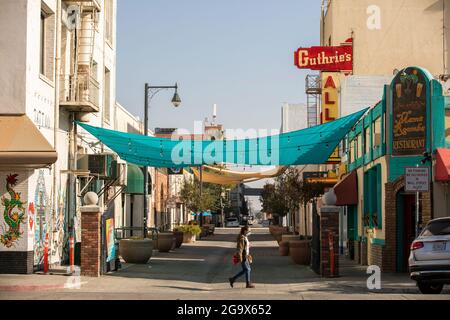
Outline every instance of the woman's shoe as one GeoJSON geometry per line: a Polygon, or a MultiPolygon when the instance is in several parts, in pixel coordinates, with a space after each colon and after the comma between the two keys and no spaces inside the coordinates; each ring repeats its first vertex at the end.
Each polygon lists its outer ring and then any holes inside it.
{"type": "Polygon", "coordinates": [[[256,288],[254,287],[256,286],[251,283],[247,283],[246,288],[256,288]]]}
{"type": "Polygon", "coordinates": [[[233,278],[229,278],[229,282],[231,287],[233,288],[234,280],[233,278]]]}

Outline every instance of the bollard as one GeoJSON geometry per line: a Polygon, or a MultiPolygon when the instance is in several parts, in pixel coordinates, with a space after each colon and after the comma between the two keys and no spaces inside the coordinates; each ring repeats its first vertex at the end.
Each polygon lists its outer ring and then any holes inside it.
{"type": "Polygon", "coordinates": [[[70,237],[69,243],[70,255],[70,272],[73,273],[74,271],[74,237],[70,237]]]}
{"type": "Polygon", "coordinates": [[[48,231],[46,234],[44,245],[44,273],[47,274],[49,269],[48,253],[49,245],[49,240],[48,231]]]}

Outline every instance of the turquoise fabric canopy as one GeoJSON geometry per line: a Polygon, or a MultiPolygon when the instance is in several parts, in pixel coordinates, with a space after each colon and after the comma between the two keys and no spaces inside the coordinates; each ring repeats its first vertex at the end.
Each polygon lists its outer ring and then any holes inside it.
{"type": "Polygon", "coordinates": [[[322,164],[326,163],[332,153],[343,139],[368,109],[365,109],[355,113],[324,124],[302,130],[265,137],[248,139],[211,141],[201,140],[183,140],[153,137],[120,132],[92,126],[80,122],[76,123],[94,136],[128,162],[143,166],[170,168],[177,168],[207,165],[216,165],[224,163],[248,165],[286,166],[291,165],[322,164]]]}

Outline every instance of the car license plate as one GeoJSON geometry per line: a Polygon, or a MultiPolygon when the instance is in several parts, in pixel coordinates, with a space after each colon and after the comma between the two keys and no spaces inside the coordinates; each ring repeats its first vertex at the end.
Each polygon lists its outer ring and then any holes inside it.
{"type": "Polygon", "coordinates": [[[446,242],[444,241],[442,242],[434,242],[433,245],[433,251],[444,251],[446,248],[446,242]]]}

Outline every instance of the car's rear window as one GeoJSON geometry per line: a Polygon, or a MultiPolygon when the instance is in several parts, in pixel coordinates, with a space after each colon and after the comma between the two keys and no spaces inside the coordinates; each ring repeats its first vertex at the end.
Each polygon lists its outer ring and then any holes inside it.
{"type": "Polygon", "coordinates": [[[450,220],[445,220],[441,221],[436,221],[432,222],[426,226],[421,235],[425,237],[430,236],[446,235],[450,235],[450,220]]]}

